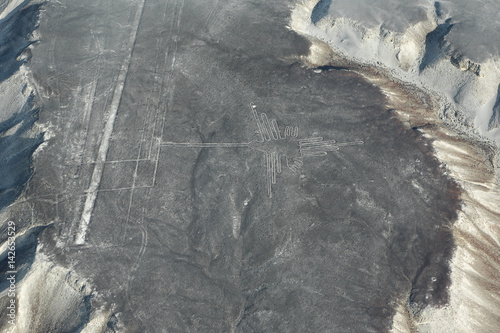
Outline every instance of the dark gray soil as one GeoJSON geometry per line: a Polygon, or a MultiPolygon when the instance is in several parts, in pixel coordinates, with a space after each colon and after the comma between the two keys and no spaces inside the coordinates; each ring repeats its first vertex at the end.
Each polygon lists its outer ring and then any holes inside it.
{"type": "MultiPolygon", "coordinates": [[[[30,65],[36,80],[41,123],[53,125],[55,135],[35,160],[36,173],[29,183],[27,198],[39,223],[56,222],[39,236],[45,251],[91,280],[106,303],[115,303],[117,315],[110,327],[119,319],[130,332],[315,332],[382,332],[390,327],[396,301],[411,289],[410,299],[416,311],[427,305],[446,302],[447,264],[453,244],[449,228],[459,206],[458,189],[444,174],[425,141],[415,130],[406,130],[386,107],[381,91],[353,72],[326,68],[316,72],[301,65],[296,56],[308,53],[308,42],[286,28],[293,1],[257,1],[192,0],[146,1],[134,43],[129,43],[138,4],[129,1],[65,0],[46,4],[40,23],[41,42],[35,47],[30,65]],[[84,246],[74,244],[102,140],[121,69],[133,49],[84,246]],[[282,139],[262,142],[250,105],[270,120],[275,119],[282,139]],[[288,157],[290,169],[283,156],[281,174],[277,169],[270,196],[265,152],[276,151],[288,157]],[[327,154],[300,157],[299,140],[316,137],[331,143],[314,148],[327,154]],[[251,143],[238,147],[195,147],[200,143],[251,143]],[[297,136],[285,136],[287,126],[298,127],[297,136]],[[54,236],[68,245],[56,248],[54,236]]],[[[11,211],[12,219],[31,219],[22,203],[11,211]]]]}

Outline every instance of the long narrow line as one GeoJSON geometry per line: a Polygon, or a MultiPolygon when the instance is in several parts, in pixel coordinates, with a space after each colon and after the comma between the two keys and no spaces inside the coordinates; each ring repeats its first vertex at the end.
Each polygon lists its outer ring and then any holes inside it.
{"type": "Polygon", "coordinates": [[[85,136],[79,153],[81,154],[80,159],[80,165],[84,164],[85,152],[87,146],[89,127],[90,129],[90,122],[95,101],[95,97],[97,88],[97,84],[99,80],[99,74],[101,65],[99,60],[101,55],[97,55],[97,67],[96,74],[92,83],[91,90],[88,96],[92,96],[90,102],[86,103],[86,107],[84,109],[85,136]]]}
{"type": "Polygon", "coordinates": [[[312,152],[301,152],[301,155],[305,157],[312,157],[328,155],[326,151],[314,151],[312,152]]]}
{"type": "Polygon", "coordinates": [[[339,148],[339,146],[334,144],[321,144],[323,145],[318,145],[304,146],[300,146],[300,149],[303,150],[324,149],[328,149],[333,147],[338,148],[339,148]]]}
{"type": "Polygon", "coordinates": [[[233,148],[244,147],[249,147],[249,143],[185,143],[169,142],[165,142],[160,145],[163,146],[178,147],[195,148],[230,148],[235,147],[233,148]]]}
{"type": "MultiPolygon", "coordinates": [[[[170,104],[173,100],[175,88],[174,79],[174,70],[176,62],[176,56],[178,48],[177,40],[179,36],[180,32],[181,21],[183,13],[183,9],[186,1],[182,0],[178,11],[176,25],[176,35],[173,40],[173,44],[172,59],[170,69],[170,73],[168,78],[169,84],[167,84],[168,90],[167,89],[168,95],[165,109],[163,110],[163,114],[161,122],[161,126],[160,134],[158,140],[158,146],[153,177],[153,187],[156,183],[156,177],[160,158],[161,148],[161,143],[165,126],[166,120],[166,115],[170,108],[170,104]]],[[[164,85],[165,81],[162,79],[162,90],[164,85]]],[[[167,59],[168,54],[166,54],[164,59],[167,59]]]]}
{"type": "Polygon", "coordinates": [[[335,145],[339,147],[345,146],[349,146],[360,145],[364,144],[364,141],[363,141],[359,140],[361,141],[350,142],[342,143],[336,143],[335,145]]]}
{"type": "MultiPolygon", "coordinates": [[[[90,103],[87,99],[83,112],[82,122],[84,125],[84,130],[83,139],[80,140],[79,149],[77,157],[78,162],[74,159],[72,165],[66,164],[63,166],[77,166],[75,173],[81,173],[81,167],[85,164],[85,155],[88,139],[88,135],[93,108],[94,108],[95,96],[96,93],[100,67],[100,64],[98,64],[96,74],[92,82],[89,94],[86,94],[86,96],[90,96],[90,103]]],[[[72,235],[76,228],[78,224],[78,210],[72,219],[68,235],[72,235]]],[[[75,103],[81,99],[81,98],[75,99],[75,103]]],[[[81,205],[81,200],[79,200],[77,205],[81,205]]],[[[68,241],[71,242],[71,238],[68,238],[68,241]]],[[[81,85],[81,79],[80,82],[81,85]]]]}
{"type": "Polygon", "coordinates": [[[260,123],[256,109],[257,108],[253,105],[251,105],[251,107],[254,119],[257,125],[258,129],[261,139],[260,141],[262,142],[264,141],[264,137],[263,130],[260,123]]]}
{"type": "Polygon", "coordinates": [[[271,162],[272,180],[272,184],[276,184],[276,152],[272,152],[271,155],[271,162]]]}
{"type": "Polygon", "coordinates": [[[77,234],[75,238],[75,245],[84,245],[88,227],[94,208],[99,186],[101,182],[103,172],[106,158],[109,149],[109,145],[115,122],[118,109],[122,96],[124,87],[136,41],[137,35],[145,4],[145,0],[139,4],[134,20],[133,27],[133,31],[130,37],[129,42],[130,51],[122,64],[113,95],[113,98],[110,106],[109,115],[104,130],[103,136],[100,143],[97,159],[93,172],[82,214],[77,234]]]}
{"type": "MultiPolygon", "coordinates": [[[[127,214],[124,227],[123,239],[123,243],[125,243],[127,228],[129,224],[130,220],[130,216],[132,211],[132,207],[133,203],[135,190],[141,188],[150,188],[154,187],[154,178],[153,181],[153,186],[142,187],[140,186],[136,186],[139,168],[139,163],[143,147],[147,145],[144,141],[146,136],[146,129],[149,123],[149,119],[152,115],[153,111],[150,112],[151,106],[154,103],[153,98],[153,93],[151,92],[148,97],[148,102],[145,113],[146,114],[144,119],[140,142],[132,180],[132,185],[130,189],[129,201],[127,210],[127,214]]],[[[159,63],[158,65],[159,51],[162,37],[157,38],[156,49],[155,67],[154,71],[155,75],[158,73],[159,63]]],[[[166,3],[165,11],[163,13],[163,21],[165,20],[168,4],[166,3]]],[[[156,125],[156,116],[154,116],[155,121],[151,132],[154,134],[155,129],[156,125]]],[[[151,147],[148,150],[148,160],[151,156],[151,147]]],[[[160,84],[159,92],[158,101],[161,93],[161,86],[160,84]]],[[[153,142],[153,137],[151,141],[151,146],[153,142]]]]}
{"type": "MultiPolygon", "coordinates": [[[[161,114],[160,101],[163,88],[165,80],[165,76],[167,63],[167,58],[169,54],[169,45],[166,45],[166,49],[161,51],[165,52],[164,53],[163,62],[163,67],[160,72],[160,68],[158,60],[156,60],[157,67],[155,69],[155,74],[156,76],[159,72],[162,73],[161,81],[159,86],[156,107],[156,115],[155,115],[151,133],[151,143],[149,149],[148,158],[151,159],[154,142],[155,133],[158,120],[161,114]]],[[[160,37],[157,41],[157,54],[156,59],[160,58],[159,57],[160,53],[160,47],[164,39],[162,33],[160,37]]],[[[162,22],[166,21],[167,14],[169,11],[169,3],[167,0],[163,15],[162,22]]],[[[172,21],[169,32],[174,30],[174,26],[175,12],[172,17],[172,21]]]]}
{"type": "Polygon", "coordinates": [[[271,165],[271,154],[269,153],[265,153],[266,163],[266,175],[268,196],[271,197],[272,195],[272,184],[271,165]]]}

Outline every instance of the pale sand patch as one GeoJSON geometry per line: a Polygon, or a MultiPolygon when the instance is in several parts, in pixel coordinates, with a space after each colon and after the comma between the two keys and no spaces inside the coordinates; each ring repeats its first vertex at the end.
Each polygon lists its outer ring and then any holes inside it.
{"type": "Polygon", "coordinates": [[[84,299],[90,297],[94,298],[98,296],[90,284],[70,270],[52,263],[43,253],[37,251],[34,262],[26,276],[16,283],[17,295],[16,306],[17,312],[14,326],[7,322],[3,322],[0,330],[13,333],[36,332],[61,332],[78,327],[83,328],[82,332],[89,332],[96,333],[105,331],[112,312],[112,308],[106,307],[88,309],[84,299]],[[88,323],[81,321],[87,311],[88,323]]]}
{"type": "MultiPolygon", "coordinates": [[[[376,24],[372,22],[356,21],[350,16],[357,16],[351,12],[348,17],[341,17],[342,7],[337,12],[334,6],[342,6],[342,2],[333,2],[330,11],[323,17],[313,24],[310,16],[319,0],[306,0],[298,3],[292,11],[289,28],[314,42],[309,56],[303,59],[317,65],[324,65],[330,62],[324,55],[335,51],[336,57],[359,65],[374,66],[385,71],[392,77],[406,83],[410,83],[423,90],[429,90],[440,100],[441,116],[446,117],[447,124],[467,133],[494,141],[500,146],[500,128],[489,128],[490,121],[494,115],[493,107],[496,101],[500,78],[500,60],[492,55],[488,58],[477,64],[470,61],[451,45],[441,43],[441,49],[439,46],[427,47],[427,35],[442,28],[446,18],[437,16],[435,6],[431,3],[418,5],[426,12],[417,23],[407,22],[401,31],[388,28],[393,20],[398,21],[397,13],[376,24]],[[422,64],[424,57],[435,59],[430,63],[422,64]]],[[[468,44],[466,39],[460,44],[468,44]]]]}

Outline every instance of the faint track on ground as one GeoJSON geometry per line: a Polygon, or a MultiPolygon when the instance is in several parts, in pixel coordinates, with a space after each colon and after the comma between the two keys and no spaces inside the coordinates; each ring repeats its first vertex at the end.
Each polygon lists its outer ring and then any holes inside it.
{"type": "MultiPolygon", "coordinates": [[[[179,37],[183,9],[185,4],[184,0],[179,3],[175,0],[172,21],[170,28],[172,44],[168,46],[163,63],[164,65],[162,73],[164,73],[168,63],[168,59],[171,58],[170,65],[170,72],[162,78],[158,95],[158,100],[157,111],[150,141],[150,146],[148,155],[151,159],[151,153],[155,142],[161,142],[165,124],[166,115],[175,90],[175,86],[173,78],[174,74],[174,70],[178,45],[177,41],[179,37]],[[168,87],[167,94],[166,106],[160,120],[160,102],[165,87],[168,87]],[[160,129],[155,138],[158,121],[160,121],[160,129]]],[[[125,243],[128,226],[130,222],[130,217],[132,209],[136,181],[139,165],[139,160],[141,156],[141,151],[143,143],[142,138],[144,138],[146,124],[144,124],[138,156],[134,173],[133,181],[128,204],[127,213],[123,234],[123,242],[125,243]]],[[[161,147],[158,143],[156,152],[152,183],[151,187],[154,187],[156,183],[156,177],[160,155],[161,147]]],[[[168,7],[168,1],[163,17],[165,21],[168,7]]],[[[163,39],[161,36],[158,40],[157,45],[159,47],[163,39]]]]}
{"type": "MultiPolygon", "coordinates": [[[[148,237],[147,226],[144,225],[143,220],[141,223],[137,224],[141,232],[141,238],[142,236],[140,248],[135,262],[132,266],[128,274],[126,283],[125,288],[126,299],[129,300],[129,294],[130,284],[134,277],[133,275],[137,270],[141,264],[142,260],[143,257],[146,251],[148,242],[148,237]]],[[[145,211],[143,215],[144,217],[145,213],[145,211]]]]}

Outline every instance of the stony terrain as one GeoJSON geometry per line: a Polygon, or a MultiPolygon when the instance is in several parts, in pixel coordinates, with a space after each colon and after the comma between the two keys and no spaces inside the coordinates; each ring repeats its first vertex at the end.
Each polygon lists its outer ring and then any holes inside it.
{"type": "MultiPolygon", "coordinates": [[[[1,93],[9,103],[1,103],[2,188],[0,280],[1,330],[17,332],[374,332],[427,328],[422,318],[445,322],[457,319],[449,314],[456,302],[456,273],[471,254],[456,244],[459,231],[474,253],[490,246],[495,251],[494,232],[478,240],[470,221],[484,222],[495,232],[496,206],[483,203],[496,194],[494,147],[467,142],[447,125],[477,138],[496,140],[494,113],[484,122],[475,122],[482,113],[471,113],[466,102],[473,89],[485,88],[476,105],[495,99],[496,77],[486,69],[497,49],[487,50],[493,56],[479,59],[469,50],[444,52],[461,30],[445,25],[457,21],[452,5],[375,3],[381,10],[360,12],[356,1],[332,2],[189,0],[148,1],[70,0],[36,2],[12,0],[0,6],[0,29],[7,52],[2,53],[1,93]],[[10,220],[16,224],[17,315],[14,327],[4,315],[9,301],[7,231],[10,220]],[[431,78],[441,77],[456,85],[447,90],[431,78]],[[390,22],[385,5],[392,5],[400,15],[390,22]],[[451,309],[437,318],[435,308],[451,309]],[[493,131],[480,131],[487,122],[493,131]],[[463,83],[458,94],[456,79],[463,83]]],[[[492,265],[488,250],[475,264],[492,265]]]]}

